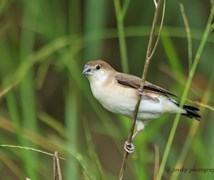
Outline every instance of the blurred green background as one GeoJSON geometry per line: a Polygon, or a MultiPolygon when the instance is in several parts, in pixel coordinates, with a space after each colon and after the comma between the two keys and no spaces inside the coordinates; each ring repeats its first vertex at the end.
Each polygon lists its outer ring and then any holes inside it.
{"type": "MultiPolygon", "coordinates": [[[[52,153],[56,151],[66,160],[60,160],[63,179],[117,179],[122,161],[123,151],[123,144],[128,136],[131,121],[124,117],[118,116],[106,111],[93,97],[87,80],[82,74],[83,65],[91,60],[102,59],[106,61],[119,71],[128,72],[138,76],[142,75],[145,56],[154,10],[153,0],[60,0],[0,0],[0,125],[1,129],[0,138],[0,179],[24,179],[29,176],[32,180],[41,179],[52,179],[53,173],[53,158],[45,154],[30,150],[4,146],[11,145],[33,148],[52,153]],[[119,36],[123,35],[124,29],[126,42],[119,43],[119,36]],[[121,8],[124,12],[123,17],[116,13],[121,8]]],[[[213,110],[203,107],[209,105],[214,106],[214,62],[213,58],[214,42],[214,35],[211,31],[201,57],[187,98],[198,103],[202,103],[201,110],[202,118],[201,123],[182,117],[178,126],[163,175],[163,179],[214,179],[214,173],[214,120],[213,110]],[[188,173],[183,171],[178,173],[172,172],[176,166],[179,170],[183,167],[187,169],[196,168],[208,169],[211,171],[188,173]]],[[[166,5],[166,10],[163,30],[157,50],[151,62],[146,80],[166,88],[181,97],[189,72],[203,34],[211,8],[211,0],[197,0],[189,1],[167,0],[166,5]],[[192,41],[192,55],[188,51],[188,43],[186,31],[179,4],[183,4],[190,28],[192,41]]],[[[130,156],[124,179],[153,179],[162,157],[175,115],[167,115],[152,122],[135,140],[136,152],[130,156]]]]}

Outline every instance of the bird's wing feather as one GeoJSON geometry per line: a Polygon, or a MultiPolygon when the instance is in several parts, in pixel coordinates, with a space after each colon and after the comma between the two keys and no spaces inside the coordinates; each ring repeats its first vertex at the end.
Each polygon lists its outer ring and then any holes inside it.
{"type": "MultiPolygon", "coordinates": [[[[122,73],[116,73],[115,78],[119,84],[130,87],[136,89],[138,89],[140,86],[141,80],[142,79],[136,76],[131,75],[122,73]]],[[[145,90],[152,91],[158,93],[160,93],[164,95],[169,95],[177,97],[177,96],[164,89],[149,82],[145,81],[144,88],[145,90]]]]}

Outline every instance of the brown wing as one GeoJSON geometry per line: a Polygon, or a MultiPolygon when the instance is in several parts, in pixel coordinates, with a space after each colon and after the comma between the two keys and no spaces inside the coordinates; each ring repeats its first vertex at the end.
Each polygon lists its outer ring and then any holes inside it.
{"type": "MultiPolygon", "coordinates": [[[[117,73],[115,76],[115,78],[119,84],[130,87],[136,89],[138,89],[140,86],[141,80],[142,79],[136,76],[131,75],[122,73],[117,73]]],[[[177,96],[162,88],[146,81],[144,85],[144,89],[147,90],[160,93],[164,95],[169,95],[177,97],[177,96]]]]}

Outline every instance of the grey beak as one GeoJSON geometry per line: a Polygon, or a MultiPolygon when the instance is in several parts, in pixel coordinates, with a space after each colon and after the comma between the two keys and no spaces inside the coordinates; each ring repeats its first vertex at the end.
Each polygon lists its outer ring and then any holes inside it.
{"type": "Polygon", "coordinates": [[[87,64],[86,64],[83,70],[82,74],[84,74],[89,76],[93,75],[93,73],[89,65],[87,64]]]}

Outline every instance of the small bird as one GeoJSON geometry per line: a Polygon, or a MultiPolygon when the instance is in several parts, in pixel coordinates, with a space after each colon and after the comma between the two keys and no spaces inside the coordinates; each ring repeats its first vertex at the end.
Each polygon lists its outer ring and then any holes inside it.
{"type": "Polygon", "coordinates": [[[82,73],[86,75],[89,81],[91,89],[93,95],[102,105],[105,108],[111,112],[133,118],[135,108],[139,95],[141,95],[141,98],[136,124],[137,131],[133,134],[132,139],[143,130],[145,126],[149,121],[149,120],[159,118],[162,114],[169,113],[180,113],[186,117],[193,118],[199,121],[202,116],[198,113],[199,109],[193,106],[185,105],[181,108],[179,107],[179,103],[172,98],[177,96],[166,90],[149,82],[145,81],[143,91],[139,90],[141,82],[141,78],[137,77],[133,75],[118,72],[113,68],[109,64],[102,60],[95,60],[87,63],[84,68],[82,73]]]}

